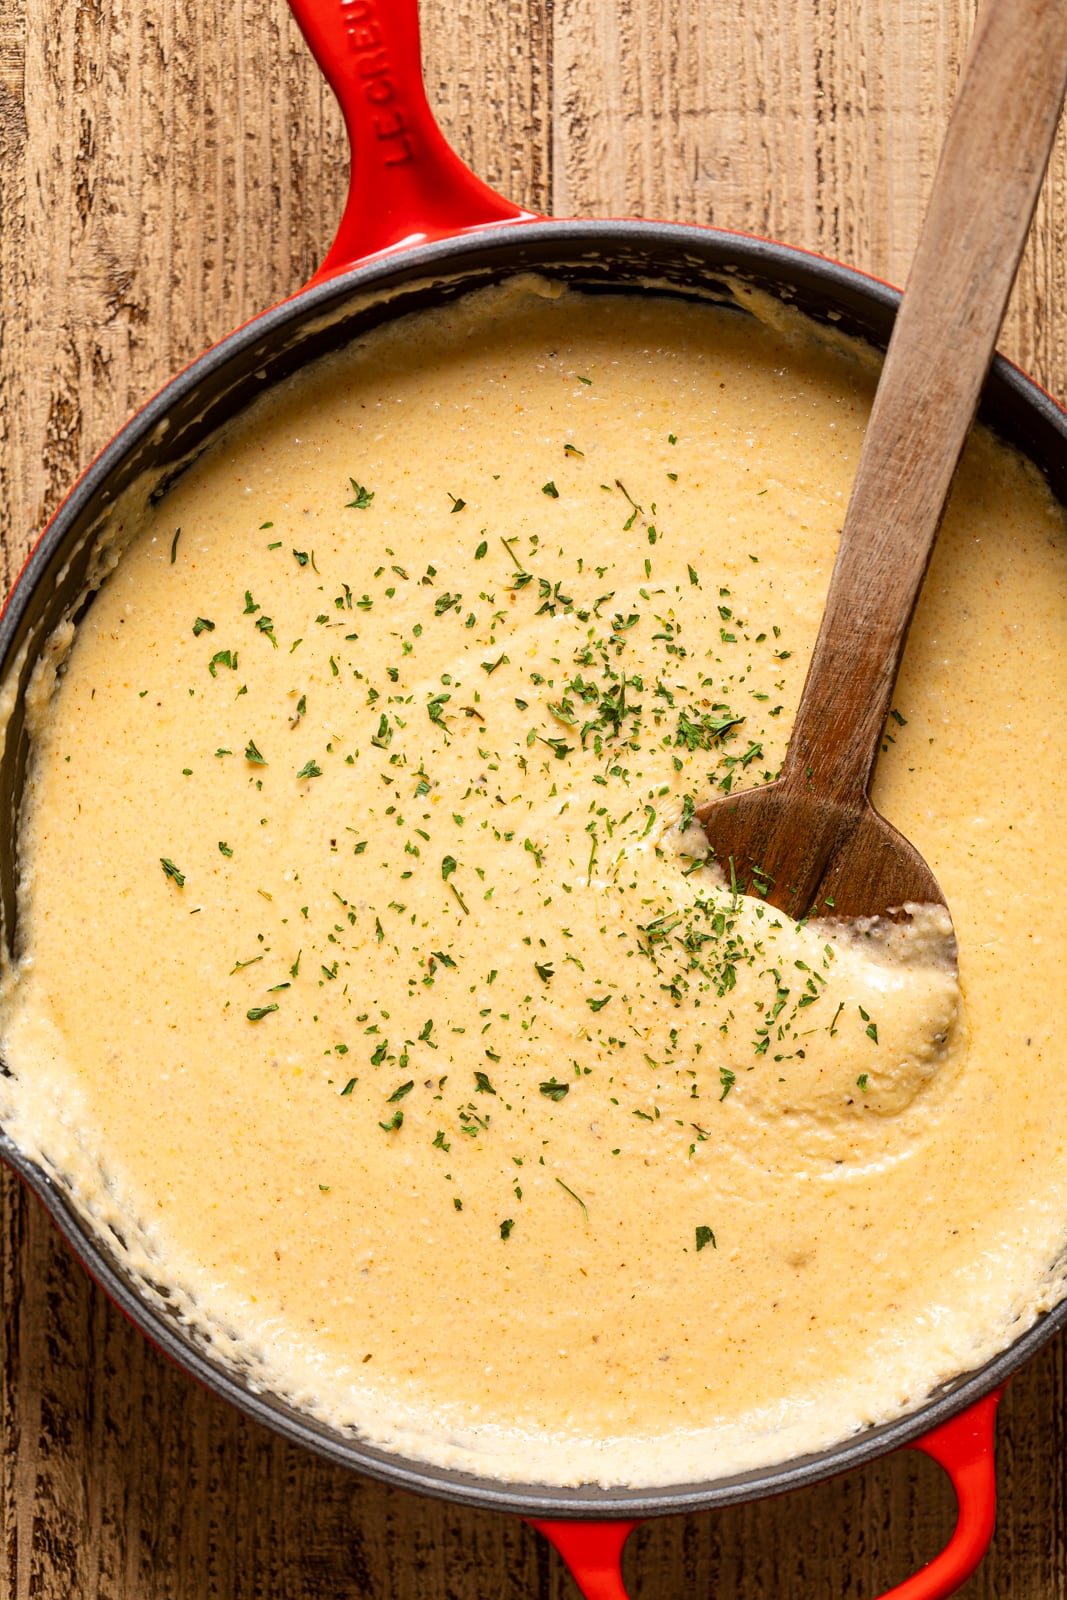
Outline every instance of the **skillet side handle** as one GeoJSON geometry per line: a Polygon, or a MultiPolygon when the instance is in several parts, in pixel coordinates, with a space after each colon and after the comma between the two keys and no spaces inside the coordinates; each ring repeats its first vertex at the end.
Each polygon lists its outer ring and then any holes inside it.
{"type": "MultiPolygon", "coordinates": [[[[958,1502],[957,1522],[948,1545],[923,1569],[881,1596],[881,1600],[946,1600],[972,1575],[985,1555],[994,1531],[996,1504],[994,1433],[996,1411],[1004,1389],[999,1389],[911,1446],[926,1453],[949,1474],[958,1502]]],[[[558,1549],[586,1600],[629,1600],[621,1572],[622,1549],[636,1522],[529,1521],[558,1549]]]]}
{"type": "Polygon", "coordinates": [[[339,101],[351,146],[351,171],[348,198],[334,243],[311,283],[317,283],[381,253],[498,224],[538,219],[496,193],[464,164],[445,139],[428,104],[422,74],[417,0],[289,0],[290,8],[314,56],[339,101]]]}
{"type": "Polygon", "coordinates": [[[1004,1391],[1001,1387],[911,1446],[927,1454],[950,1475],[958,1506],[956,1525],[948,1545],[930,1563],[914,1575],[885,1593],[880,1600],[941,1600],[956,1593],[983,1560],[993,1535],[996,1511],[996,1486],[994,1448],[994,1429],[997,1408],[1004,1391]]]}
{"type": "Polygon", "coordinates": [[[630,1600],[622,1579],[621,1564],[623,1547],[629,1535],[638,1524],[634,1521],[587,1522],[579,1521],[546,1521],[527,1519],[530,1525],[542,1533],[559,1552],[575,1580],[585,1600],[630,1600]]]}

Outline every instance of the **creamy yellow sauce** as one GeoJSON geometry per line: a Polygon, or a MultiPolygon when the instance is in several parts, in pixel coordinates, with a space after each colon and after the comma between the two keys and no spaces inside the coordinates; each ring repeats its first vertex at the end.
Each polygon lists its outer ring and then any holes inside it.
{"type": "Polygon", "coordinates": [[[0,1109],[12,1134],[55,1171],[221,1352],[316,1413],[388,1447],[507,1479],[645,1484],[707,1478],[820,1447],[916,1404],[940,1381],[987,1358],[1060,1295],[1067,1189],[1058,992],[1062,974],[1067,580],[1063,517],[1030,467],[985,436],[971,444],[913,629],[872,797],[931,864],[951,908],[960,965],[888,954],[732,895],[706,866],[688,821],[694,804],[777,772],[814,638],[874,380],[868,360],[732,311],[649,298],[587,298],[528,281],[378,331],[261,402],[146,514],[105,537],[130,547],[35,692],[35,764],[24,826],[19,963],[6,982],[0,1109]]]}

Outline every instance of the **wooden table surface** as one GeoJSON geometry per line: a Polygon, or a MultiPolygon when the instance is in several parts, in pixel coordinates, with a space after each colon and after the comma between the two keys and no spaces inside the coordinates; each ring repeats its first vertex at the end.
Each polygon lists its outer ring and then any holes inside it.
{"type": "MultiPolygon", "coordinates": [[[[8,581],[66,488],[119,424],[181,364],[257,310],[301,285],[327,248],[345,191],[346,150],[340,120],[281,0],[4,0],[0,15],[0,491],[4,576],[8,581]]],[[[496,0],[423,0],[424,52],[430,98],[448,135],[477,171],[516,200],[556,215],[670,217],[777,236],[903,281],[973,12],[972,0],[496,0]]],[[[523,1524],[390,1490],[326,1464],[249,1423],[164,1363],[89,1283],[36,1203],[0,1173],[0,1595],[78,1600],[409,1600],[574,1600],[576,1590],[555,1555],[523,1524]]],[[[871,1597],[932,1555],[951,1528],[953,1497],[935,1468],[908,1451],[849,1477],[780,1501],[653,1523],[632,1538],[626,1564],[634,1599],[871,1597]]],[[[1034,1600],[1067,1596],[1067,1397],[1063,1340],[1054,1342],[1011,1384],[999,1427],[1000,1522],[991,1555],[965,1595],[1034,1600]]],[[[1001,346],[1058,396],[1067,396],[1064,230],[1067,226],[1067,142],[1061,136],[1001,346]]]]}

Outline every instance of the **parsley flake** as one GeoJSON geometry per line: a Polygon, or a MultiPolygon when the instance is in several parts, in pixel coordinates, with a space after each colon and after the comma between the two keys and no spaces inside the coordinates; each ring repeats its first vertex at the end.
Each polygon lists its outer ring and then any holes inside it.
{"type": "Polygon", "coordinates": [[[571,1198],[575,1200],[580,1207],[586,1220],[589,1221],[588,1210],[586,1204],[563,1180],[558,1177],[554,1180],[571,1198]]]}
{"type": "Polygon", "coordinates": [[[365,509],[369,507],[374,498],[374,491],[370,491],[363,485],[359,484],[355,478],[350,477],[349,482],[355,498],[346,504],[346,508],[365,509]]]}

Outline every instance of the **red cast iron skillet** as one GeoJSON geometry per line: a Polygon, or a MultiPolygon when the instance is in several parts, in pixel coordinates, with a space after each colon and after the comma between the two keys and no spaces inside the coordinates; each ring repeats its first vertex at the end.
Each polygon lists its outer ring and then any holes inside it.
{"type": "MultiPolygon", "coordinates": [[[[269,387],[376,324],[527,269],[545,272],[592,293],[624,290],[692,297],[713,292],[726,272],[791,303],[808,316],[885,348],[899,297],[895,290],[851,269],[778,243],[704,228],[637,221],[548,221],[510,204],[477,179],[446,144],[430,112],[421,77],[416,0],[289,0],[316,57],[339,98],[355,153],[350,190],[340,230],[323,266],[304,290],[253,320],[192,364],[138,413],[89,468],[46,530],[18,580],[0,622],[0,676],[23,689],[45,640],[82,594],[95,530],[118,495],[143,473],[153,473],[157,499],[218,428],[269,387]]],[[[992,1442],[995,1407],[1005,1380],[1067,1321],[1067,1301],[1024,1332],[996,1360],[945,1385],[916,1412],[860,1433],[831,1449],[769,1468],[665,1488],[557,1488],[489,1480],[389,1455],[301,1413],[212,1356],[174,1313],[147,1300],[137,1281],[80,1216],[60,1181],[29,1161],[0,1130],[0,1153],[38,1195],[94,1278],[152,1341],[196,1378],[262,1423],[340,1464],[400,1486],[522,1516],[541,1529],[562,1552],[587,1600],[627,1600],[619,1566],[624,1540],[639,1518],[715,1507],[801,1488],[904,1445],[924,1450],[950,1473],[960,1510],[951,1542],[927,1567],[890,1591],[895,1600],[935,1600],[954,1592],[981,1560],[992,1534],[996,1501],[992,1442]]],[[[998,433],[1036,461],[1060,499],[1067,501],[1067,418],[1046,394],[999,358],[987,386],[982,416],[998,433]]],[[[0,915],[6,945],[16,949],[16,839],[28,748],[20,691],[0,761],[0,812],[9,822],[0,854],[0,915]]]]}

